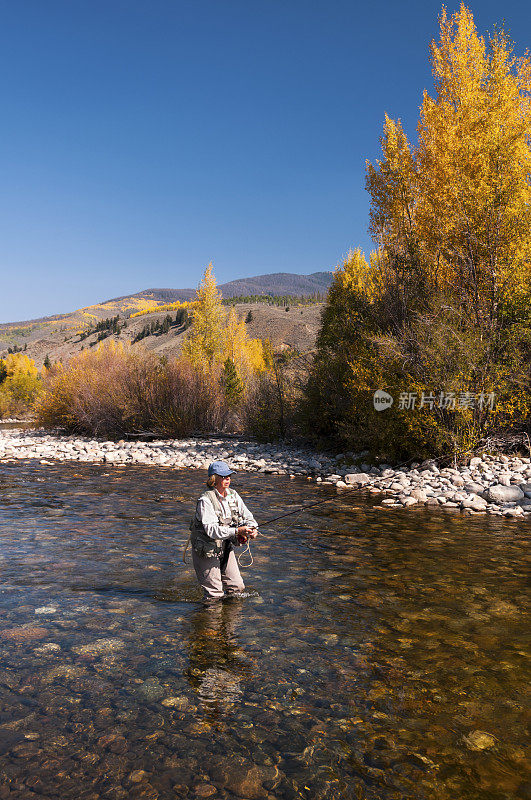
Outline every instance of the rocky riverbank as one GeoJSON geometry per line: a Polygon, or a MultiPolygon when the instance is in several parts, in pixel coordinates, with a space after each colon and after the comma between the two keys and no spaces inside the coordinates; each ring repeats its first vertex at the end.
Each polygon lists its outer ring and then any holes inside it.
{"type": "Polygon", "coordinates": [[[470,459],[469,463],[455,468],[439,467],[434,460],[397,468],[384,464],[373,466],[363,461],[367,453],[317,454],[304,448],[223,438],[191,438],[183,440],[161,440],[149,442],[107,441],[79,437],[51,435],[46,431],[0,430],[0,460],[36,459],[43,465],[53,460],[106,463],[119,466],[139,464],[176,468],[205,469],[212,460],[225,459],[238,470],[309,477],[322,485],[334,485],[340,491],[356,488],[387,496],[380,501],[388,509],[422,505],[459,510],[469,514],[488,513],[510,517],[531,517],[531,458],[501,455],[487,455],[470,459]]]}

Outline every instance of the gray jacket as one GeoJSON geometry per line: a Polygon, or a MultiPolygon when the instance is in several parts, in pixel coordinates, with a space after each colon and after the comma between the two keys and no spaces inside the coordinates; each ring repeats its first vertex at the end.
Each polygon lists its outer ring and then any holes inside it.
{"type": "Polygon", "coordinates": [[[198,500],[195,514],[190,526],[191,536],[191,543],[198,555],[205,557],[222,556],[225,542],[228,540],[231,544],[237,544],[237,528],[242,525],[258,526],[252,514],[236,491],[229,488],[225,499],[214,489],[203,492],[198,500]]]}

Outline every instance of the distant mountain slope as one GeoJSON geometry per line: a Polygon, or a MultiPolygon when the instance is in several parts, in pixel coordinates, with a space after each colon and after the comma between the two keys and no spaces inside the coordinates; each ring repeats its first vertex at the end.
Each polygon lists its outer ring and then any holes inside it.
{"type": "MultiPolygon", "coordinates": [[[[299,295],[310,295],[319,292],[326,293],[331,283],[333,274],[330,270],[304,275],[281,272],[261,275],[248,278],[237,279],[218,286],[224,298],[228,298],[245,295],[266,294],[277,296],[292,294],[299,295]]],[[[105,301],[104,305],[115,303],[122,303],[130,298],[139,299],[148,299],[163,303],[168,303],[189,300],[195,295],[195,289],[150,288],[134,294],[115,298],[105,301]]]]}
{"type": "MultiPolygon", "coordinates": [[[[66,359],[82,348],[94,346],[98,334],[83,339],[79,336],[95,326],[98,322],[118,315],[126,326],[119,338],[125,341],[131,340],[152,318],[156,321],[163,312],[156,312],[159,305],[191,299],[195,294],[195,289],[161,289],[153,288],[82,308],[67,314],[61,314],[30,320],[0,324],[0,359],[10,350],[23,350],[40,366],[47,354],[53,360],[66,359]],[[140,311],[151,314],[135,318],[130,315],[140,311]]],[[[237,308],[241,315],[252,309],[256,319],[249,327],[249,333],[260,338],[268,338],[278,346],[289,346],[304,350],[312,346],[317,332],[321,308],[298,308],[296,314],[261,304],[245,303],[237,308]]],[[[325,271],[306,275],[281,272],[234,280],[218,286],[224,298],[247,297],[254,295],[284,296],[289,295],[301,296],[319,293],[324,296],[332,282],[333,272],[325,271]]],[[[167,342],[163,337],[143,340],[144,345],[172,353],[179,342],[173,331],[167,342]]]]}

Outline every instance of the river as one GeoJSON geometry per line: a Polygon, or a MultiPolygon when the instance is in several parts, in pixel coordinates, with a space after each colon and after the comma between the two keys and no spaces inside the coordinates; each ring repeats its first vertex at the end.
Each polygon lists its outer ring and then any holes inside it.
{"type": "Polygon", "coordinates": [[[254,566],[243,571],[249,597],[203,610],[191,566],[180,561],[189,518],[206,473],[134,466],[110,469],[109,465],[0,463],[0,800],[168,798],[351,800],[503,800],[530,797],[525,770],[525,558],[529,523],[418,508],[397,511],[372,508],[376,501],[359,493],[337,495],[335,490],[276,475],[242,474],[233,482],[260,521],[329,495],[335,500],[285,521],[263,529],[253,548],[254,566]]]}

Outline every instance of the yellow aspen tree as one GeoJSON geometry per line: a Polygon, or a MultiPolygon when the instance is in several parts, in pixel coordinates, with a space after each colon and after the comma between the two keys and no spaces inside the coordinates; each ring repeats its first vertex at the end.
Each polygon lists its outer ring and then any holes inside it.
{"type": "Polygon", "coordinates": [[[383,158],[377,161],[375,166],[367,162],[366,187],[371,197],[369,230],[378,249],[370,262],[377,266],[383,278],[394,296],[392,315],[399,326],[415,309],[424,307],[435,289],[437,282],[437,270],[427,264],[418,231],[416,212],[418,202],[419,186],[415,156],[400,121],[392,120],[386,113],[383,134],[380,140],[383,158]]]}
{"type": "Polygon", "coordinates": [[[222,302],[222,296],[218,290],[211,263],[206,270],[197,290],[196,297],[191,308],[192,325],[182,347],[182,356],[187,359],[198,369],[211,370],[215,364],[223,366],[228,358],[236,369],[239,379],[246,383],[253,373],[265,369],[261,340],[249,339],[243,318],[240,321],[233,306],[228,313],[222,302]]]}
{"type": "Polygon", "coordinates": [[[413,154],[400,120],[395,121],[386,114],[383,135],[380,139],[382,149],[383,159],[376,162],[376,167],[367,162],[367,177],[366,186],[371,196],[370,225],[369,229],[376,243],[389,249],[393,248],[398,254],[402,249],[406,240],[415,236],[414,227],[416,201],[418,193],[416,171],[413,154]]]}
{"type": "Polygon", "coordinates": [[[191,310],[192,325],[183,343],[181,354],[190,361],[195,367],[208,369],[217,361],[223,361],[226,311],[222,304],[222,296],[218,289],[213,272],[212,262],[210,262],[197,288],[195,301],[191,310]]]}
{"type": "Polygon", "coordinates": [[[226,320],[225,347],[224,356],[233,362],[241,379],[248,379],[255,372],[263,371],[265,367],[262,342],[258,339],[249,339],[244,319],[238,319],[235,308],[231,307],[226,320]]]}
{"type": "Polygon", "coordinates": [[[10,397],[15,406],[29,408],[35,400],[42,386],[39,372],[33,360],[26,355],[19,353],[8,355],[3,363],[4,367],[2,371],[6,376],[0,385],[5,396],[10,397]]]}
{"type": "Polygon", "coordinates": [[[435,99],[424,93],[418,130],[418,146],[415,157],[420,188],[417,216],[419,234],[432,258],[432,263],[438,263],[446,292],[463,302],[477,325],[496,328],[500,321],[500,310],[512,293],[528,292],[531,263],[531,100],[531,67],[528,54],[519,59],[513,57],[511,46],[502,30],[486,42],[477,32],[471,12],[462,4],[459,11],[448,19],[444,7],[440,17],[440,41],[432,44],[432,61],[436,92],[435,99]]]}

